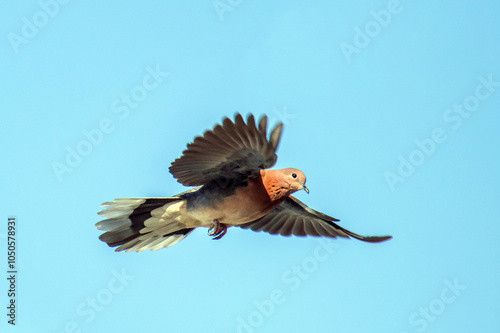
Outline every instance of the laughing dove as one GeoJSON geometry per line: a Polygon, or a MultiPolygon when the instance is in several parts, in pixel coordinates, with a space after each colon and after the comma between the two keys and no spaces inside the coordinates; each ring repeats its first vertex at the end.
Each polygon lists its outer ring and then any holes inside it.
{"type": "Polygon", "coordinates": [[[193,143],[188,144],[182,156],[172,163],[168,171],[184,186],[197,186],[172,197],[146,198],[121,198],[101,204],[106,208],[98,213],[106,219],[95,224],[97,229],[106,231],[99,238],[118,251],[133,251],[156,250],[172,246],[183,239],[199,226],[209,228],[209,235],[218,240],[225,235],[228,227],[238,226],[242,228],[282,235],[338,237],[351,237],[367,242],[380,242],[391,238],[391,236],[362,236],[343,228],[334,222],[339,220],[310,208],[291,194],[299,190],[309,192],[306,186],[306,177],[302,171],[292,168],[269,170],[276,162],[277,158],[276,152],[283,127],[282,122],[274,128],[268,137],[266,132],[267,124],[267,117],[263,115],[257,126],[253,115],[249,116],[246,123],[240,114],[236,114],[234,122],[228,118],[224,119],[222,125],[218,125],[195,138],[193,143]]]}

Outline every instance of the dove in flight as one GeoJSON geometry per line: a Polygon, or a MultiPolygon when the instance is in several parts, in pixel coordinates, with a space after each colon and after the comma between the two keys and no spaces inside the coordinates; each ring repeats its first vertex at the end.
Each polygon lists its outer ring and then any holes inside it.
{"type": "Polygon", "coordinates": [[[198,227],[209,228],[209,235],[218,240],[225,235],[228,227],[237,227],[286,236],[314,236],[354,238],[367,242],[379,242],[387,240],[392,236],[361,236],[335,224],[339,220],[310,208],[291,194],[300,190],[309,191],[305,184],[306,176],[302,171],[292,168],[269,170],[277,161],[276,152],[284,124],[278,123],[267,137],[267,117],[263,115],[256,126],[254,115],[249,115],[246,123],[240,114],[236,114],[234,122],[228,118],[224,118],[222,123],[194,139],[180,157],[171,164],[169,171],[182,185],[195,187],[174,196],[153,198],[121,198],[101,204],[105,209],[97,213],[106,219],[95,224],[97,229],[105,231],[99,238],[117,251],[136,252],[166,248],[178,243],[198,227]]]}

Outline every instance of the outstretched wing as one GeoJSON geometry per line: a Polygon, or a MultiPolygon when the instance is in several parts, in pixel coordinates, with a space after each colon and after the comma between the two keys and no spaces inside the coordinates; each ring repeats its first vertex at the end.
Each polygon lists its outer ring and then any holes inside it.
{"type": "Polygon", "coordinates": [[[213,130],[208,130],[201,136],[196,137],[192,143],[188,144],[182,156],[172,163],[169,170],[178,182],[186,186],[193,186],[204,185],[210,182],[219,180],[223,182],[244,181],[250,177],[256,176],[260,170],[272,167],[277,159],[276,151],[284,124],[278,124],[272,131],[268,140],[266,132],[267,124],[267,116],[261,118],[257,128],[253,114],[249,116],[246,123],[240,114],[236,114],[234,122],[228,118],[223,119],[222,125],[216,125],[213,130]]]}
{"type": "Polygon", "coordinates": [[[338,225],[333,222],[339,220],[310,208],[302,202],[293,196],[289,196],[285,201],[265,216],[257,220],[239,226],[245,229],[250,229],[254,231],[264,231],[273,234],[279,234],[285,236],[295,235],[298,236],[323,236],[335,238],[340,237],[348,238],[351,237],[367,242],[380,242],[392,238],[392,236],[362,236],[352,232],[338,225]]]}

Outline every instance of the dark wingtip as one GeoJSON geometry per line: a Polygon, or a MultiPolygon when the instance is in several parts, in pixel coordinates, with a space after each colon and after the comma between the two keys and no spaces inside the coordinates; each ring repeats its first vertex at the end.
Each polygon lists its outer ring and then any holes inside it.
{"type": "Polygon", "coordinates": [[[362,241],[373,243],[376,243],[386,241],[393,238],[391,237],[393,236],[366,236],[368,237],[358,238],[362,241]]]}
{"type": "MultiPolygon", "coordinates": [[[[244,117],[238,112],[237,111],[234,115],[234,122],[235,124],[238,118],[238,121],[242,121],[244,124],[245,120],[244,122],[244,117]]],[[[227,118],[230,120],[231,120],[230,118],[226,117],[227,118]]]]}

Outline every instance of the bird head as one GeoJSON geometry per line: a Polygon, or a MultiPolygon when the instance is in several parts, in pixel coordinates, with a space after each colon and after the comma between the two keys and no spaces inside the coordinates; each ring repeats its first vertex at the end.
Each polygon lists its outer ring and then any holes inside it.
{"type": "Polygon", "coordinates": [[[279,200],[285,198],[296,191],[303,190],[309,193],[309,191],[305,184],[306,182],[306,176],[302,171],[292,168],[284,168],[286,169],[272,170],[262,170],[261,173],[264,185],[268,193],[272,200],[279,200]]]}
{"type": "Polygon", "coordinates": [[[304,190],[306,193],[310,193],[308,189],[305,185],[306,181],[306,177],[304,173],[300,170],[292,168],[288,168],[284,169],[281,169],[282,173],[282,179],[284,182],[288,184],[290,190],[291,190],[290,194],[300,190],[304,190]]]}

